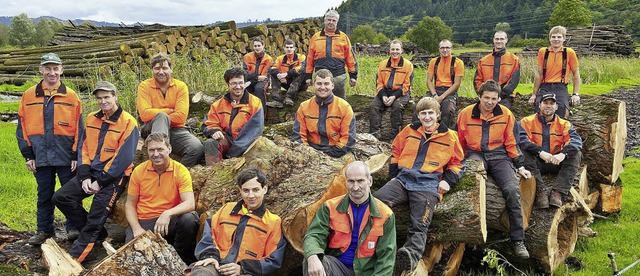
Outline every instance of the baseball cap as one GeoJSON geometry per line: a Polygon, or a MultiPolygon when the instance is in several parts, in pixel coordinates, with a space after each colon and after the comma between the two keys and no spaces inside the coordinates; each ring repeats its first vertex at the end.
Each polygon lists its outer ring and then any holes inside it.
{"type": "Polygon", "coordinates": [[[58,55],[54,53],[47,53],[41,57],[40,65],[44,65],[49,63],[58,64],[62,64],[62,62],[58,55]]]}
{"type": "Polygon", "coordinates": [[[115,86],[111,83],[107,81],[98,81],[93,91],[92,90],[92,94],[95,94],[96,91],[107,91],[112,92],[117,94],[117,90],[115,86]]]}
{"type": "Polygon", "coordinates": [[[557,102],[556,97],[556,95],[551,93],[547,94],[544,94],[542,97],[541,101],[544,101],[548,99],[552,99],[555,102],[557,102]]]}

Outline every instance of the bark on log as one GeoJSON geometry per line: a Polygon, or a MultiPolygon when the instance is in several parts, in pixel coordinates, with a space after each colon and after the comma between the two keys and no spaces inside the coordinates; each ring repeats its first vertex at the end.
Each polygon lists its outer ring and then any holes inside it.
{"type": "Polygon", "coordinates": [[[45,267],[49,270],[49,276],[72,276],[79,275],[84,269],[79,262],[69,255],[66,250],[63,249],[55,242],[53,238],[48,238],[41,246],[42,253],[45,267]]]}
{"type": "MultiPolygon", "coordinates": [[[[486,204],[487,226],[488,229],[497,230],[508,233],[510,228],[507,208],[506,207],[506,202],[499,187],[495,184],[495,180],[491,177],[487,177],[486,186],[486,204]]],[[[525,179],[521,178],[520,181],[520,194],[521,192],[520,202],[523,219],[523,226],[526,230],[529,224],[529,219],[531,215],[535,198],[536,184],[534,178],[525,179]]]]}

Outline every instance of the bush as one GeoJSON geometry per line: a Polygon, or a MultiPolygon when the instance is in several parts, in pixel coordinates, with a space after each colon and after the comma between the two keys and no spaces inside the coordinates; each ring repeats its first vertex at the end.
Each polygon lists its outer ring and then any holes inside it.
{"type": "Polygon", "coordinates": [[[464,43],[464,47],[469,48],[485,48],[490,47],[490,45],[486,43],[479,41],[474,40],[474,41],[469,42],[465,44],[464,43]]]}
{"type": "Polygon", "coordinates": [[[523,47],[527,46],[540,47],[545,47],[549,45],[549,44],[548,40],[539,38],[529,38],[523,39],[516,36],[514,36],[509,42],[509,47],[523,47]]]}

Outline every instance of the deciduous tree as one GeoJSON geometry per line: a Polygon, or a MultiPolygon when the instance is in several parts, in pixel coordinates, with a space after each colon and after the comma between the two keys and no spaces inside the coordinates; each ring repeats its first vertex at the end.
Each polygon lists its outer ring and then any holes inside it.
{"type": "Polygon", "coordinates": [[[559,0],[557,4],[556,4],[547,24],[550,28],[557,25],[561,25],[567,27],[573,27],[588,26],[592,24],[592,15],[585,1],[577,0],[559,0]]]}
{"type": "Polygon", "coordinates": [[[419,23],[408,30],[405,35],[408,40],[417,44],[420,48],[433,53],[438,53],[438,42],[444,39],[450,39],[453,33],[451,28],[443,21],[438,17],[433,17],[425,16],[419,23]]]}
{"type": "Polygon", "coordinates": [[[36,31],[33,22],[26,13],[22,13],[11,20],[10,35],[10,43],[19,47],[23,48],[31,44],[36,33],[36,31]]]}

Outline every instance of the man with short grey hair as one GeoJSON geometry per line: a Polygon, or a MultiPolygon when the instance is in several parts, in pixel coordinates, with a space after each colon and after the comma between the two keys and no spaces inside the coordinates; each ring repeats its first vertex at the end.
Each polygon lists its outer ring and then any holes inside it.
{"type": "Polygon", "coordinates": [[[498,83],[501,87],[500,99],[499,103],[510,109],[515,96],[514,92],[519,83],[520,77],[520,63],[519,59],[515,54],[506,51],[506,46],[508,39],[506,32],[502,31],[498,31],[494,33],[493,41],[494,47],[492,53],[481,58],[478,62],[474,79],[474,88],[477,92],[480,86],[487,80],[492,79],[498,83]]]}

